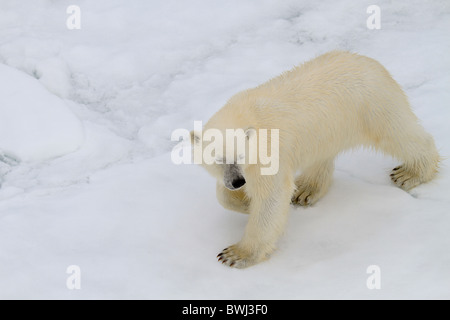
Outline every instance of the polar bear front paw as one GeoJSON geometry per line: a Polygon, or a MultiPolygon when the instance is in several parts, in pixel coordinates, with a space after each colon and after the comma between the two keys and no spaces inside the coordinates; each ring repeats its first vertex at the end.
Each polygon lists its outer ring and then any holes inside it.
{"type": "Polygon", "coordinates": [[[245,268],[253,265],[265,260],[264,255],[262,258],[258,258],[258,256],[251,252],[242,248],[239,244],[235,244],[228,247],[223,250],[217,256],[219,262],[230,267],[239,268],[245,268]]]}

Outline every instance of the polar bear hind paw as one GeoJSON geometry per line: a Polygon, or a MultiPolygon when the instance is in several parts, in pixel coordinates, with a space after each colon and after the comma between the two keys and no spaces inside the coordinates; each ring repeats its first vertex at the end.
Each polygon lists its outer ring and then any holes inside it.
{"type": "Polygon", "coordinates": [[[298,186],[291,199],[291,203],[295,205],[304,206],[310,206],[317,202],[321,196],[321,192],[310,186],[304,185],[300,185],[302,186],[298,186]]]}
{"type": "Polygon", "coordinates": [[[402,165],[395,167],[391,172],[390,176],[392,181],[399,187],[404,190],[407,191],[413,188],[422,183],[422,182],[419,175],[414,173],[413,171],[408,169],[405,165],[402,165]]]}

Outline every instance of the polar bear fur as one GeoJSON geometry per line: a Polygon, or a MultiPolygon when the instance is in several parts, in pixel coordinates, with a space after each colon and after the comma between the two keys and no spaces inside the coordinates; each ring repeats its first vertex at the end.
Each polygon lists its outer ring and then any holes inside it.
{"type": "MultiPolygon", "coordinates": [[[[331,184],[335,157],[342,151],[360,146],[367,146],[383,152],[401,161],[401,165],[393,169],[390,175],[393,182],[402,189],[409,190],[422,183],[430,181],[437,173],[439,158],[433,139],[418,122],[409,105],[407,98],[400,87],[381,64],[371,58],[347,52],[334,51],[320,56],[293,69],[255,88],[244,91],[234,96],[207,123],[203,129],[216,128],[225,133],[225,129],[254,128],[279,129],[279,169],[276,175],[260,175],[261,164],[213,164],[204,166],[217,180],[217,199],[225,208],[250,214],[243,238],[237,243],[225,249],[218,255],[219,261],[229,266],[241,268],[247,267],[267,259],[274,249],[277,241],[284,229],[291,203],[306,206],[316,203],[327,191],[331,184]],[[225,179],[231,173],[245,179],[245,185],[235,190],[227,188],[225,179]]],[[[203,137],[193,132],[192,140],[197,141],[203,137]]]]}

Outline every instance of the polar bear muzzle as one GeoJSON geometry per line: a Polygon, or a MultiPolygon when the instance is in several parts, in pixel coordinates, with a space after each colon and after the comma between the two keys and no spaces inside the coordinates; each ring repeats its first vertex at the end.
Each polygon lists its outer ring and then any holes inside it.
{"type": "Polygon", "coordinates": [[[235,164],[225,164],[224,167],[224,186],[230,190],[237,190],[241,188],[241,187],[245,185],[246,181],[241,172],[239,165],[235,164]]]}

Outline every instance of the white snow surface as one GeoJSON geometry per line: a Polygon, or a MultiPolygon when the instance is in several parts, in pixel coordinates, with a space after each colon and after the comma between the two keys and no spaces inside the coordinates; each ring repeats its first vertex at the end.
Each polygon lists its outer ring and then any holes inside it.
{"type": "Polygon", "coordinates": [[[250,1],[98,0],[94,1],[0,0],[0,299],[329,299],[450,299],[450,174],[447,163],[450,152],[450,6],[448,1],[376,1],[381,10],[381,30],[371,30],[366,27],[367,9],[374,1],[250,1]],[[375,58],[387,68],[409,96],[413,110],[433,137],[444,159],[438,178],[407,193],[397,188],[389,181],[389,172],[398,161],[366,149],[343,153],[336,161],[335,180],[328,194],[311,208],[291,208],[288,226],[270,260],[240,271],[220,265],[214,258],[223,248],[241,239],[248,216],[222,209],[215,197],[215,182],[202,168],[192,165],[173,165],[169,154],[175,144],[169,140],[173,130],[180,128],[193,129],[193,120],[205,121],[236,92],[256,85],[324,52],[337,49],[348,50],[375,58]],[[81,8],[81,30],[67,30],[67,6],[75,4],[81,8]],[[69,265],[79,265],[81,272],[81,290],[69,290],[66,284],[69,265]],[[371,264],[381,267],[381,289],[369,290],[366,283],[370,275],[366,271],[371,264]]]}
{"type": "Polygon", "coordinates": [[[50,93],[35,79],[24,73],[0,63],[0,96],[2,100],[0,107],[0,151],[4,156],[17,161],[41,161],[61,156],[74,151],[80,147],[83,141],[83,129],[80,121],[68,108],[61,99],[50,93]]]}

